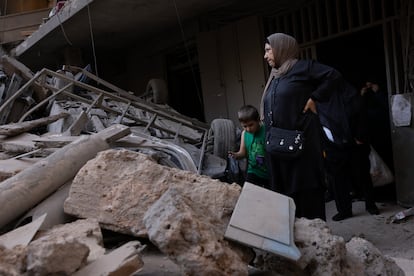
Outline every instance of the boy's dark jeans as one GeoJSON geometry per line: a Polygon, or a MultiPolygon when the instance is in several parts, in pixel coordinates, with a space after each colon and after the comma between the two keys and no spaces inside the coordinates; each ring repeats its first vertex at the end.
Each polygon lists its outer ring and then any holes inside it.
{"type": "Polygon", "coordinates": [[[251,183],[262,187],[267,189],[271,190],[270,185],[270,180],[265,178],[263,178],[251,173],[248,173],[246,179],[246,181],[251,183]]]}

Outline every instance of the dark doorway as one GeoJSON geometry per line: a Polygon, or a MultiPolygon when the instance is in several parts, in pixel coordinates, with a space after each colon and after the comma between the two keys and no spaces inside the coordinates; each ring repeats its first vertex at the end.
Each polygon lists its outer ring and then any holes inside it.
{"type": "Polygon", "coordinates": [[[203,103],[202,97],[200,76],[196,46],[183,49],[178,49],[167,56],[168,87],[169,93],[169,104],[176,110],[182,114],[199,120],[205,122],[203,103]]]}
{"type": "Polygon", "coordinates": [[[385,63],[383,34],[382,33],[382,27],[378,26],[343,36],[324,42],[317,44],[317,60],[335,68],[342,73],[345,78],[359,90],[367,78],[375,78],[381,87],[386,87],[385,63]]]}
{"type": "MultiPolygon", "coordinates": [[[[387,85],[386,79],[384,45],[382,30],[382,25],[339,37],[325,42],[317,44],[317,58],[319,62],[332,66],[342,73],[345,79],[349,81],[359,92],[364,85],[366,81],[376,82],[380,87],[380,89],[386,89],[387,85]]],[[[387,138],[388,143],[382,145],[375,150],[384,153],[382,157],[392,171],[394,164],[392,156],[391,131],[385,127],[382,136],[387,138]]],[[[391,184],[375,188],[375,197],[377,201],[387,200],[396,198],[395,187],[395,182],[391,184]]],[[[388,113],[386,118],[378,119],[389,125],[388,113]]]]}

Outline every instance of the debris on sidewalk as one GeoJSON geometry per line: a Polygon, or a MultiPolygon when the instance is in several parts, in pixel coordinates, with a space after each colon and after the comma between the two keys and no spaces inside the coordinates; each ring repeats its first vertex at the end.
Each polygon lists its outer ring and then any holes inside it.
{"type": "Polygon", "coordinates": [[[404,210],[399,212],[387,219],[387,222],[390,223],[399,223],[408,218],[406,217],[413,216],[414,214],[414,207],[404,210]]]}

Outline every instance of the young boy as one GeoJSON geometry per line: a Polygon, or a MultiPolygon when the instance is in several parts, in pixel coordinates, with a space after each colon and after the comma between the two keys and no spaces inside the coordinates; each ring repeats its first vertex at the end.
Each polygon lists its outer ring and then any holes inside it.
{"type": "Polygon", "coordinates": [[[247,158],[247,174],[246,181],[266,188],[270,189],[269,179],[265,159],[265,130],[264,125],[261,124],[259,114],[257,109],[250,105],[245,105],[238,110],[238,118],[243,128],[241,136],[240,148],[238,152],[229,152],[230,157],[237,159],[247,158]]]}

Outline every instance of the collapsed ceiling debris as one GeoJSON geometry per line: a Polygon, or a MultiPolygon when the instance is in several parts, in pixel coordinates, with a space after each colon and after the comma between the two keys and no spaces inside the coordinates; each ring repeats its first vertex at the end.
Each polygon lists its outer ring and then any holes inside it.
{"type": "Polygon", "coordinates": [[[280,256],[257,250],[255,259],[251,248],[224,238],[224,234],[241,191],[239,184],[220,181],[225,175],[226,162],[221,154],[232,140],[225,137],[235,130],[225,121],[220,121],[222,129],[214,131],[207,125],[181,115],[168,107],[149,103],[100,79],[80,68],[66,67],[61,73],[44,69],[34,74],[23,65],[8,57],[2,58],[4,76],[0,99],[1,145],[3,164],[9,163],[8,169],[20,161],[15,168],[1,174],[3,180],[0,184],[0,226],[4,235],[0,237],[0,267],[2,275],[20,275],[24,274],[47,275],[57,273],[64,275],[131,275],[144,267],[141,257],[144,247],[137,239],[146,238],[180,267],[183,275],[249,275],[249,263],[260,269],[270,270],[283,275],[404,275],[393,260],[382,255],[372,244],[362,239],[353,239],[347,243],[341,237],[332,235],[324,222],[320,220],[296,219],[294,238],[302,257],[295,263],[280,256]],[[104,246],[102,229],[129,236],[131,241],[109,248],[104,246]]]}

